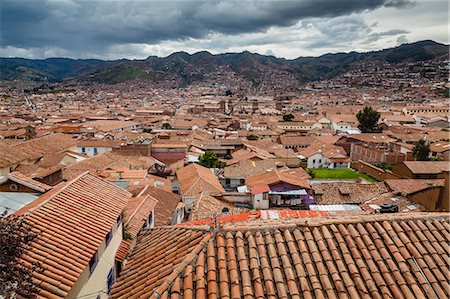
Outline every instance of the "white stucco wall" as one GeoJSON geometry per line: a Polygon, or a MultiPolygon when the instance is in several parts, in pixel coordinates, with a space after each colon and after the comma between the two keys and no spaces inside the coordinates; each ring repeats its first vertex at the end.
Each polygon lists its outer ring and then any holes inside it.
{"type": "Polygon", "coordinates": [[[107,291],[107,276],[112,267],[114,267],[115,256],[123,237],[122,234],[122,223],[114,225],[112,238],[107,246],[104,239],[98,250],[98,262],[93,272],[89,274],[89,266],[86,267],[75,284],[70,291],[67,298],[76,298],[81,297],[84,299],[96,299],[99,294],[101,299],[108,298],[107,291]]]}
{"type": "Polygon", "coordinates": [[[307,163],[307,168],[322,168],[324,163],[329,160],[322,155],[323,154],[317,153],[308,158],[307,163]]]}
{"type": "Polygon", "coordinates": [[[111,151],[112,151],[112,147],[92,147],[84,146],[86,147],[77,147],[77,152],[80,153],[84,154],[91,157],[96,155],[111,151]],[[95,153],[95,148],[97,149],[97,153],[95,153]],[[83,152],[83,148],[85,149],[85,152],[83,152]]]}

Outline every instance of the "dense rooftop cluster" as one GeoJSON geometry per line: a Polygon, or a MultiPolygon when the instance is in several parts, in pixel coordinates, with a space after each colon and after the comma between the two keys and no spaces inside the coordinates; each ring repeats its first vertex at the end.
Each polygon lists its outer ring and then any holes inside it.
{"type": "Polygon", "coordinates": [[[0,212],[7,211],[9,219],[26,219],[37,236],[17,263],[26,266],[38,263],[43,270],[31,274],[37,287],[36,298],[261,298],[445,298],[449,296],[449,243],[450,103],[445,93],[449,86],[442,74],[448,70],[448,61],[434,59],[423,62],[388,63],[380,61],[363,61],[339,76],[329,79],[283,89],[281,81],[289,79],[289,74],[266,72],[263,82],[274,84],[256,89],[227,74],[215,84],[200,82],[177,88],[163,88],[135,81],[113,85],[69,85],[61,83],[24,92],[20,82],[1,84],[0,92],[0,212]],[[371,106],[379,115],[376,132],[362,132],[356,114],[366,106],[371,106]],[[418,156],[417,145],[421,140],[426,154],[418,156]]]}

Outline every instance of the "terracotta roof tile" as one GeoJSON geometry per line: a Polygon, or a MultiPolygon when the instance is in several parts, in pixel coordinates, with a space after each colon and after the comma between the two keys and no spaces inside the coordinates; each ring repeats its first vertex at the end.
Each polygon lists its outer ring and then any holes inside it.
{"type": "Polygon", "coordinates": [[[8,174],[8,178],[13,181],[26,186],[37,191],[42,192],[42,193],[52,189],[53,187],[40,182],[33,179],[17,171],[8,174]]]}
{"type": "Polygon", "coordinates": [[[419,213],[412,214],[353,216],[342,219],[329,216],[299,220],[294,227],[283,229],[276,223],[270,228],[261,227],[251,231],[239,226],[227,231],[210,232],[183,228],[150,229],[140,237],[123,274],[114,285],[111,298],[133,298],[144,283],[147,287],[139,296],[154,298],[168,296],[205,297],[207,293],[210,298],[409,298],[446,298],[450,295],[448,280],[449,229],[448,213],[419,213]],[[173,261],[173,270],[164,278],[153,279],[155,273],[160,273],[161,260],[173,261]],[[185,258],[175,258],[184,253],[185,258]],[[177,251],[176,257],[169,254],[177,251]]]}
{"type": "Polygon", "coordinates": [[[140,197],[141,196],[149,195],[157,201],[154,208],[155,216],[155,226],[164,226],[173,224],[172,222],[174,214],[178,206],[181,201],[181,196],[165,190],[156,187],[148,186],[140,193],[140,197]]]}
{"type": "Polygon", "coordinates": [[[16,212],[15,217],[24,215],[31,225],[33,230],[38,233],[37,239],[30,244],[29,249],[22,258],[28,262],[39,261],[42,268],[47,270],[43,274],[33,273],[34,277],[39,284],[39,295],[48,298],[64,298],[81,273],[88,265],[90,259],[114,224],[131,196],[128,192],[91,174],[85,173],[71,181],[59,185],[38,198],[31,204],[24,207],[16,212]]]}
{"type": "Polygon", "coordinates": [[[223,201],[211,196],[204,191],[199,197],[193,207],[189,216],[189,221],[193,221],[201,219],[210,218],[217,214],[221,214],[224,207],[229,209],[227,214],[233,215],[234,214],[240,214],[249,210],[242,208],[235,208],[232,203],[223,201]]]}
{"type": "Polygon", "coordinates": [[[211,194],[221,193],[225,192],[222,186],[210,169],[204,167],[200,165],[193,163],[178,170],[176,173],[180,186],[181,192],[183,195],[192,196],[197,196],[205,190],[211,194]]]}

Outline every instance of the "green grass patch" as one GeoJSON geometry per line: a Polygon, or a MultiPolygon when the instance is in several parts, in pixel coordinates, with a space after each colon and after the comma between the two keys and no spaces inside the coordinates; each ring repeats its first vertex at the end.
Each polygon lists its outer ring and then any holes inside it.
{"type": "Polygon", "coordinates": [[[308,172],[314,179],[320,179],[343,180],[355,180],[359,178],[361,178],[369,182],[378,182],[375,179],[365,174],[351,170],[352,169],[328,169],[322,168],[324,169],[309,169],[308,172]]]}

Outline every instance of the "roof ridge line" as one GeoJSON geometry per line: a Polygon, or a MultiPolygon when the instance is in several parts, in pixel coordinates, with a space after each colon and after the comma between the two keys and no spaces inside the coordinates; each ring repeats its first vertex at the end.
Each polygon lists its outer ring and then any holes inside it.
{"type": "MultiPolygon", "coordinates": [[[[129,218],[127,222],[128,223],[129,223],[131,219],[132,219],[142,206],[150,195],[146,195],[142,201],[135,210],[129,218]]],[[[134,197],[136,198],[139,196],[134,197]]]]}
{"type": "Polygon", "coordinates": [[[145,187],[140,191],[136,197],[142,196],[149,187],[149,185],[145,185],[145,187]]]}
{"type": "MultiPolygon", "coordinates": [[[[25,214],[29,214],[35,211],[40,208],[46,204],[52,199],[66,189],[72,184],[79,179],[87,174],[89,174],[89,171],[85,171],[73,179],[69,181],[68,181],[60,188],[59,189],[55,188],[52,189],[40,196],[44,196],[46,195],[49,197],[44,200],[35,206],[30,209],[18,214],[18,216],[24,215],[25,214]],[[56,191],[53,194],[52,191],[56,191]]],[[[26,206],[22,207],[26,209],[26,206]]]]}
{"type": "Polygon", "coordinates": [[[349,217],[344,219],[340,218],[330,218],[330,216],[326,216],[320,217],[313,219],[300,219],[294,222],[298,226],[303,226],[312,227],[331,224],[352,224],[364,222],[396,221],[406,220],[425,219],[441,218],[444,217],[450,218],[450,212],[420,212],[418,213],[399,213],[395,215],[390,215],[382,214],[347,216],[349,217]]]}
{"type": "Polygon", "coordinates": [[[188,190],[185,190],[187,191],[183,193],[189,193],[189,192],[200,180],[200,176],[198,176],[196,180],[192,183],[188,190]]]}
{"type": "Polygon", "coordinates": [[[158,287],[154,291],[150,298],[160,299],[164,292],[168,290],[179,276],[192,262],[196,257],[205,247],[211,240],[215,234],[211,229],[200,241],[192,250],[189,254],[186,255],[185,259],[178,264],[173,270],[171,274],[167,276],[163,283],[158,287]]]}

